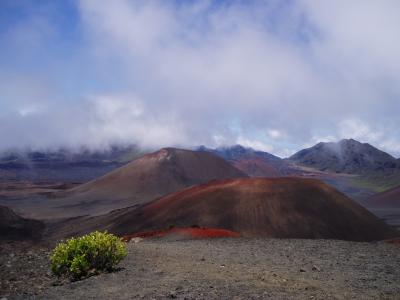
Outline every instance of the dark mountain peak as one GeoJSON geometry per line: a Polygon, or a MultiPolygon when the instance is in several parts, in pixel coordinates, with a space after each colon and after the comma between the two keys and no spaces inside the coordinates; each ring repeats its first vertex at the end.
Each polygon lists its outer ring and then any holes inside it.
{"type": "Polygon", "coordinates": [[[200,145],[202,146],[194,147],[196,148],[193,150],[197,151],[210,152],[214,149],[206,147],[205,145],[200,145]]]}
{"type": "Polygon", "coordinates": [[[267,152],[260,151],[249,147],[245,147],[237,143],[236,145],[219,147],[215,149],[211,149],[204,146],[196,148],[200,151],[210,152],[219,156],[230,162],[237,168],[251,176],[258,177],[269,177],[284,176],[288,174],[288,164],[282,159],[267,152]]]}
{"type": "Polygon", "coordinates": [[[368,143],[363,143],[358,141],[354,139],[343,139],[338,142],[332,144],[338,144],[340,147],[351,148],[359,147],[360,149],[364,148],[365,149],[370,148],[370,149],[372,148],[376,150],[381,151],[368,143]]]}
{"type": "Polygon", "coordinates": [[[244,155],[252,154],[256,151],[255,150],[249,147],[245,147],[241,145],[237,144],[236,145],[220,147],[219,147],[215,150],[221,153],[225,153],[227,157],[236,158],[240,157],[244,155]]]}
{"type": "Polygon", "coordinates": [[[354,139],[350,138],[351,139],[342,139],[337,143],[342,144],[361,144],[359,145],[364,144],[354,139]]]}
{"type": "Polygon", "coordinates": [[[219,147],[213,150],[212,152],[228,160],[236,160],[246,158],[252,158],[256,157],[261,158],[267,160],[281,160],[280,158],[267,152],[256,150],[250,147],[245,147],[241,145],[237,144],[235,145],[229,146],[219,147]]]}
{"type": "Polygon", "coordinates": [[[313,146],[309,148],[302,150],[313,149],[323,149],[329,151],[329,150],[336,151],[340,151],[344,149],[357,147],[372,146],[366,143],[362,143],[356,140],[352,139],[343,139],[337,142],[320,142],[313,146]]]}
{"type": "Polygon", "coordinates": [[[289,159],[299,164],[315,168],[324,171],[332,171],[342,173],[360,174],[372,171],[385,171],[388,169],[395,169],[400,167],[396,159],[387,153],[380,150],[367,143],[362,143],[353,139],[343,139],[338,142],[321,142],[312,147],[300,151],[291,156],[289,159]]]}
{"type": "Polygon", "coordinates": [[[225,147],[225,149],[228,149],[232,151],[249,152],[254,152],[255,150],[253,148],[249,147],[245,147],[239,144],[235,144],[237,145],[228,146],[230,147],[225,147]]]}

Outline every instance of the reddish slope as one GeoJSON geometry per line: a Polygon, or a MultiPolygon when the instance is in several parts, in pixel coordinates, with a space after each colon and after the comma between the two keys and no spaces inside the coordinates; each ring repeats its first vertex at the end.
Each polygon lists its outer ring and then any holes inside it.
{"type": "Polygon", "coordinates": [[[396,187],[385,192],[377,194],[367,199],[366,204],[367,206],[379,208],[400,208],[400,187],[396,187]]]}
{"type": "Polygon", "coordinates": [[[326,238],[361,241],[380,240],[396,235],[389,227],[366,210],[333,188],[317,180],[296,178],[249,178],[243,179],[216,181],[196,186],[171,194],[137,209],[132,208],[115,211],[109,214],[76,222],[67,224],[62,228],[60,234],[77,234],[95,229],[106,229],[114,233],[121,235],[144,231],[168,228],[172,224],[178,227],[189,227],[193,225],[204,227],[225,229],[240,233],[242,236],[257,237],[296,238],[326,238]]]}
{"type": "Polygon", "coordinates": [[[252,177],[277,177],[282,176],[281,171],[277,166],[260,158],[255,157],[253,158],[242,158],[231,162],[235,167],[252,177]]]}
{"type": "Polygon", "coordinates": [[[72,216],[87,214],[95,215],[105,213],[114,209],[145,203],[167,194],[195,184],[203,183],[213,179],[219,179],[243,177],[247,176],[224,160],[210,153],[176,149],[172,148],[167,148],[144,156],[100,178],[80,186],[71,190],[60,199],[55,200],[53,205],[61,208],[60,214],[72,216]]]}
{"type": "Polygon", "coordinates": [[[139,237],[142,238],[155,238],[170,236],[176,236],[198,239],[209,238],[238,237],[241,235],[232,231],[222,229],[208,228],[199,228],[195,227],[185,228],[174,228],[169,229],[165,230],[158,230],[142,232],[126,235],[123,238],[124,241],[129,241],[133,238],[139,237]]]}

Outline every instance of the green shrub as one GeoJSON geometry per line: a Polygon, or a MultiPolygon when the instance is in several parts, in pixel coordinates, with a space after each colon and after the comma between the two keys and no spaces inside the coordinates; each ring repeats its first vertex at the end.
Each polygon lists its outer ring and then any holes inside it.
{"type": "Polygon", "coordinates": [[[102,233],[97,231],[84,236],[70,239],[57,245],[51,256],[51,268],[54,274],[58,276],[66,275],[72,277],[74,280],[104,271],[111,271],[127,254],[126,246],[121,240],[120,238],[106,232],[102,233]]]}

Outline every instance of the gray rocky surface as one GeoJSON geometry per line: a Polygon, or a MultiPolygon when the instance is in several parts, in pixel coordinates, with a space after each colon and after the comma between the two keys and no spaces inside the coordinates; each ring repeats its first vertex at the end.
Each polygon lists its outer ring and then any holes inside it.
{"type": "Polygon", "coordinates": [[[117,272],[99,275],[77,282],[58,282],[56,278],[48,275],[48,252],[42,249],[33,250],[27,257],[21,252],[13,252],[14,256],[1,254],[1,289],[0,296],[9,299],[190,299],[388,299],[400,299],[400,246],[382,243],[362,243],[327,240],[308,240],[246,239],[189,240],[174,241],[168,240],[146,240],[128,244],[129,255],[120,265],[121,269],[117,272]],[[12,289],[5,289],[13,276],[15,278],[12,289]],[[9,263],[8,270],[15,270],[13,274],[4,270],[4,263],[9,263]]]}

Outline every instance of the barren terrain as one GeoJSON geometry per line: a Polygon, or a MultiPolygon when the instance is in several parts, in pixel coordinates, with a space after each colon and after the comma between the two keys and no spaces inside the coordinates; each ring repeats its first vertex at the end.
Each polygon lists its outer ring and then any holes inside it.
{"type": "Polygon", "coordinates": [[[138,243],[129,242],[128,247],[129,253],[127,257],[120,265],[121,269],[113,273],[96,276],[77,282],[60,282],[48,272],[47,252],[43,250],[23,250],[0,256],[2,289],[0,295],[9,299],[25,299],[32,295],[32,299],[165,299],[173,298],[184,299],[372,299],[400,299],[400,246],[383,243],[364,243],[329,240],[296,240],[231,238],[230,239],[196,240],[170,240],[162,239],[144,240],[138,243]]]}
{"type": "Polygon", "coordinates": [[[326,238],[359,241],[373,241],[397,237],[398,233],[365,209],[333,188],[317,180],[286,177],[288,178],[255,178],[216,180],[207,183],[190,187],[157,199],[140,207],[133,207],[116,210],[104,215],[93,217],[84,217],[67,220],[56,224],[49,224],[48,230],[45,234],[46,238],[53,239],[81,235],[94,230],[106,230],[120,236],[142,231],[166,229],[171,226],[184,227],[196,226],[226,229],[237,232],[246,237],[291,238],[326,238]]]}

